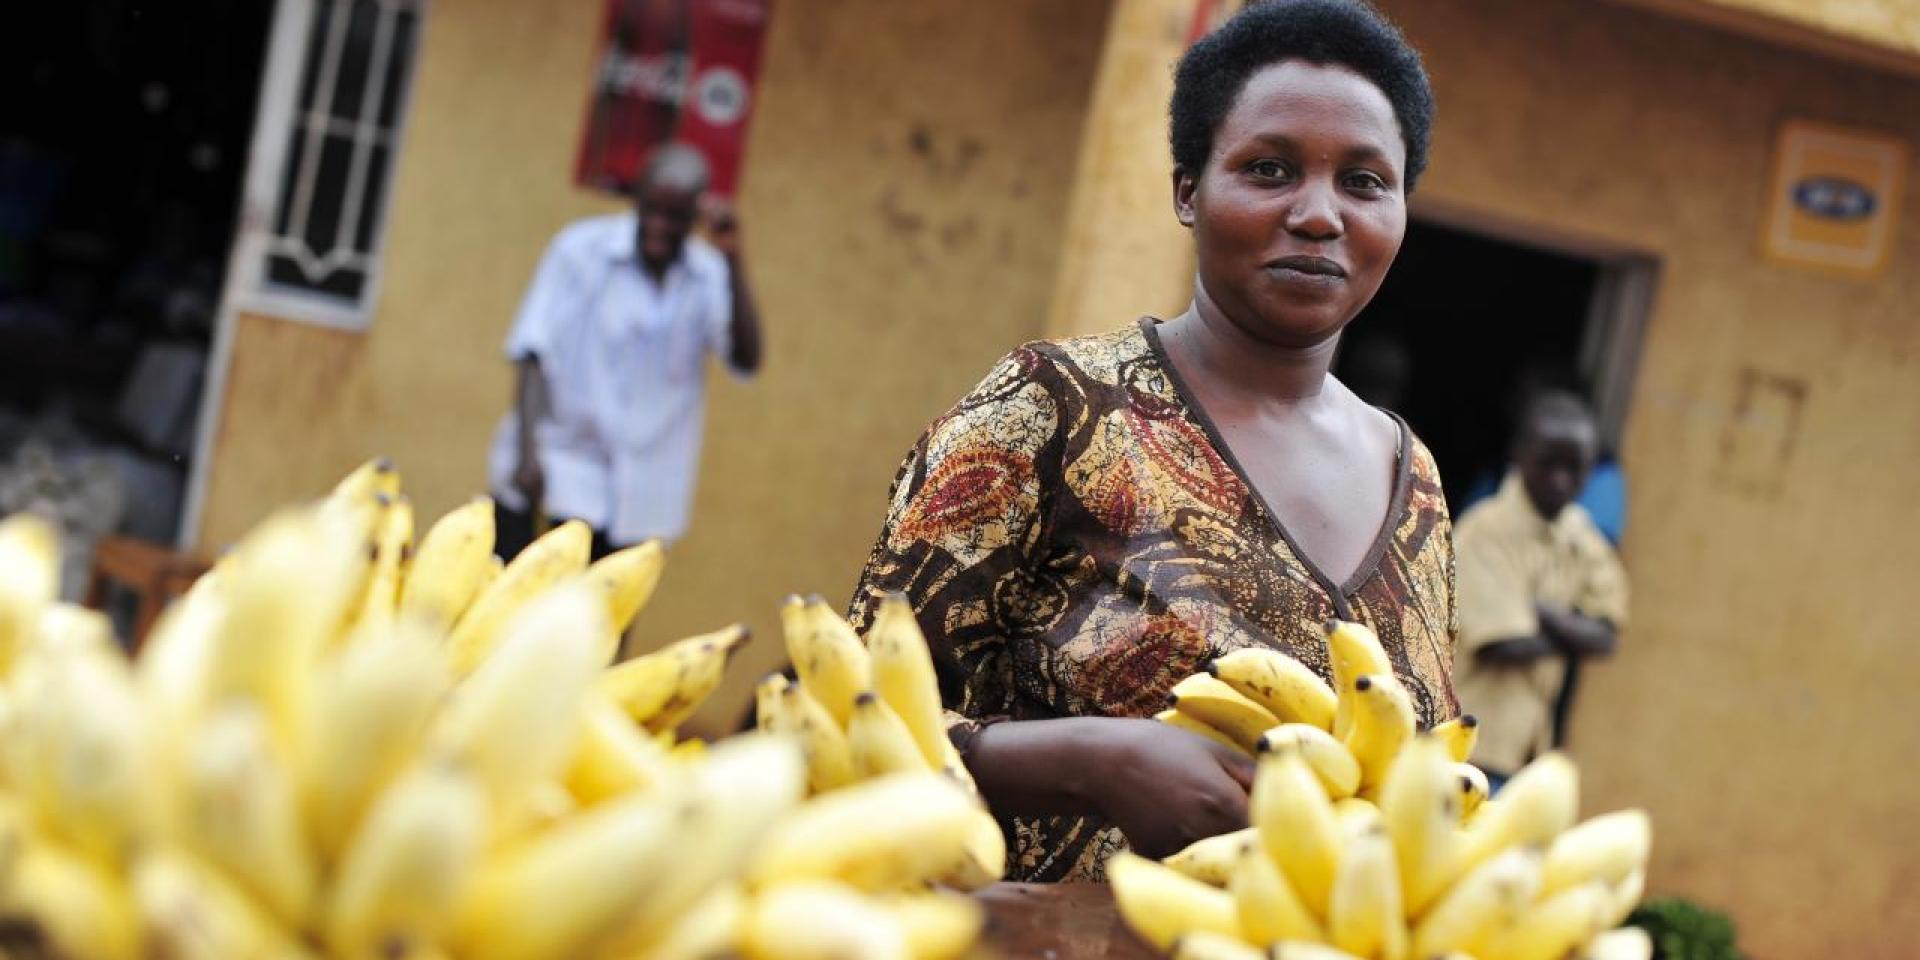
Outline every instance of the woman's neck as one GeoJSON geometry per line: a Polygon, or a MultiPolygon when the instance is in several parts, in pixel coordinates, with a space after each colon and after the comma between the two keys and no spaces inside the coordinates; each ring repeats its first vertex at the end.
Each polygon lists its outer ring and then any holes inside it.
{"type": "Polygon", "coordinates": [[[1159,326],[1171,356],[1184,367],[1191,367],[1187,379],[1215,382],[1240,395],[1289,406],[1298,406],[1322,399],[1339,340],[1337,336],[1306,346],[1283,345],[1255,337],[1228,319],[1200,294],[1183,314],[1159,326]]]}

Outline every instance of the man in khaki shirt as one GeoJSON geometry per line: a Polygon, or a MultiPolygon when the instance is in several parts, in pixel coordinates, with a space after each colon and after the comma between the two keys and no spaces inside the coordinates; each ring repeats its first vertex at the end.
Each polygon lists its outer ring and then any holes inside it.
{"type": "Polygon", "coordinates": [[[1610,654],[1629,611],[1625,572],[1609,543],[1576,500],[1596,458],[1597,430],[1585,403],[1567,393],[1547,393],[1536,399],[1523,419],[1510,470],[1497,495],[1470,508],[1457,524],[1455,535],[1459,634],[1453,680],[1463,710],[1479,717],[1479,737],[1473,760],[1499,782],[1554,744],[1554,707],[1573,659],[1610,654]]]}

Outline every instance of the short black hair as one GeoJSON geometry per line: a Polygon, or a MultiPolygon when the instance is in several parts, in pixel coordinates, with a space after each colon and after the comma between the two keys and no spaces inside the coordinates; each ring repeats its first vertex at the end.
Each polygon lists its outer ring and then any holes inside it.
{"type": "Polygon", "coordinates": [[[1540,391],[1529,399],[1515,438],[1517,444],[1524,445],[1546,424],[1582,423],[1597,430],[1597,421],[1589,404],[1577,394],[1565,390],[1550,389],[1540,391]]]}
{"type": "Polygon", "coordinates": [[[1385,94],[1395,114],[1406,149],[1405,189],[1409,195],[1426,166],[1434,105],[1429,81],[1419,55],[1396,26],[1364,0],[1256,0],[1189,49],[1178,64],[1170,107],[1170,143],[1175,166],[1197,177],[1206,164],[1216,132],[1250,78],[1263,67],[1295,58],[1319,65],[1346,67],[1370,81],[1385,94]]]}

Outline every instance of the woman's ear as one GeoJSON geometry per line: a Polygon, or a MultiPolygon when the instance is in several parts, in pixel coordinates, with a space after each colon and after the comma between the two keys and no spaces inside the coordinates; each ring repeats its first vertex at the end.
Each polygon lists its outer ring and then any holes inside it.
{"type": "Polygon", "coordinates": [[[1172,173],[1173,203],[1177,219],[1184,227],[1192,228],[1195,219],[1193,201],[1198,181],[1177,165],[1172,173]]]}

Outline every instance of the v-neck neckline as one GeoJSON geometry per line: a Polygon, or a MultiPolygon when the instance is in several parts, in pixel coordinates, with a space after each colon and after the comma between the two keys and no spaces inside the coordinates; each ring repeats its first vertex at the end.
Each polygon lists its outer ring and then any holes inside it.
{"type": "Polygon", "coordinates": [[[1380,408],[1396,424],[1398,439],[1393,487],[1386,514],[1372,544],[1357,567],[1344,583],[1336,583],[1291,535],[1275,509],[1257,487],[1169,355],[1156,328],[1160,320],[1144,316],[1138,321],[1144,338],[1183,406],[1204,432],[1219,455],[1246,488],[1251,499],[1293,555],[1325,591],[1343,619],[1352,619],[1348,597],[1358,591],[1375,573],[1404,518],[1409,495],[1411,475],[1411,430],[1402,418],[1394,412],[1380,408]]]}

